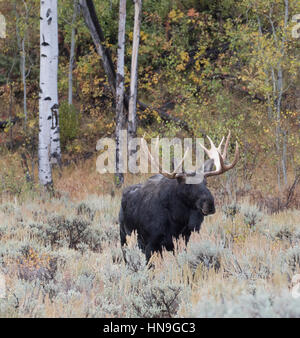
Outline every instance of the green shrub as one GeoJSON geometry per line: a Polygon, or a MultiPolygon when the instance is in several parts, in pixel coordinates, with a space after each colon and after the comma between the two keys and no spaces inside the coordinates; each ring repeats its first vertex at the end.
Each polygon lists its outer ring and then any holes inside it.
{"type": "Polygon", "coordinates": [[[291,244],[296,244],[299,242],[300,236],[300,231],[297,224],[283,224],[279,223],[281,224],[273,224],[265,229],[262,229],[261,232],[269,238],[273,240],[276,240],[287,241],[291,244]]]}
{"type": "Polygon", "coordinates": [[[142,290],[132,297],[132,302],[130,312],[131,317],[145,318],[171,318],[176,316],[180,303],[180,296],[182,289],[180,285],[172,285],[167,282],[156,281],[151,285],[146,285],[142,290]]]}
{"type": "Polygon", "coordinates": [[[226,218],[230,218],[232,221],[235,217],[237,213],[238,214],[240,211],[240,206],[236,203],[234,202],[230,204],[226,204],[222,206],[222,211],[226,218]]]}
{"type": "Polygon", "coordinates": [[[218,301],[213,297],[209,296],[202,298],[200,302],[194,307],[189,315],[195,318],[250,318],[300,318],[300,301],[292,298],[290,292],[286,291],[280,294],[273,293],[260,287],[254,294],[245,292],[233,298],[234,299],[227,297],[222,294],[222,300],[218,301]]]}
{"type": "Polygon", "coordinates": [[[93,221],[95,216],[96,210],[90,206],[85,202],[81,202],[77,207],[77,214],[80,215],[85,215],[92,221],[93,221]]]}
{"type": "Polygon", "coordinates": [[[146,268],[146,261],[145,256],[142,252],[138,247],[136,244],[135,246],[131,247],[126,246],[123,248],[124,256],[126,259],[126,266],[129,271],[134,272],[138,272],[146,268]]]}
{"type": "Polygon", "coordinates": [[[33,184],[27,180],[26,176],[25,175],[21,175],[17,173],[16,167],[12,166],[12,167],[5,169],[5,173],[1,174],[0,185],[0,194],[4,193],[9,194],[15,196],[19,196],[23,193],[31,191],[33,188],[33,184]]]}
{"type": "Polygon", "coordinates": [[[243,204],[241,207],[241,213],[243,214],[244,218],[244,223],[251,228],[256,226],[262,219],[263,218],[263,214],[257,207],[253,205],[243,204]]]}
{"type": "Polygon", "coordinates": [[[59,215],[48,216],[47,222],[39,224],[40,223],[34,223],[30,225],[30,227],[33,233],[44,242],[44,245],[49,245],[52,247],[61,247],[66,246],[71,249],[75,249],[84,252],[85,248],[88,248],[93,251],[101,251],[101,244],[103,236],[101,229],[94,225],[88,220],[81,216],[67,217],[59,215]]]}
{"type": "Polygon", "coordinates": [[[62,146],[66,146],[66,144],[70,141],[74,139],[78,136],[80,124],[80,120],[79,115],[76,109],[73,105],[69,105],[68,102],[64,101],[60,104],[59,110],[60,130],[60,134],[61,142],[62,146]]]}
{"type": "Polygon", "coordinates": [[[189,243],[187,251],[182,253],[178,255],[178,262],[182,267],[186,262],[194,273],[200,264],[207,269],[214,268],[217,272],[220,268],[221,264],[221,255],[222,249],[210,241],[203,241],[201,242],[191,242],[189,243]]]}
{"type": "Polygon", "coordinates": [[[283,255],[282,260],[283,265],[285,269],[283,270],[287,271],[291,270],[293,274],[299,271],[300,269],[300,246],[298,245],[288,249],[283,255]]]}
{"type": "Polygon", "coordinates": [[[273,259],[272,254],[263,250],[264,249],[258,250],[249,249],[247,253],[238,257],[235,256],[232,252],[226,251],[223,257],[224,268],[228,274],[239,280],[257,281],[259,279],[267,280],[267,279],[271,278],[274,272],[276,263],[273,259]]]}

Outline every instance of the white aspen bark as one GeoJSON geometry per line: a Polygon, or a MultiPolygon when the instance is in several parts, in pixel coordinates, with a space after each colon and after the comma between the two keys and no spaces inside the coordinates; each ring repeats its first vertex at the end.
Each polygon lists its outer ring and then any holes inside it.
{"type": "MultiPolygon", "coordinates": [[[[126,17],[126,0],[120,0],[119,15],[119,22],[118,45],[117,74],[116,77],[116,173],[115,177],[117,186],[121,186],[124,181],[124,164],[125,155],[124,152],[124,148],[128,146],[124,144],[124,139],[122,136],[122,131],[125,129],[126,123],[124,112],[124,76],[125,78],[124,69],[125,47],[125,39],[126,17]]],[[[125,138],[126,143],[128,138],[125,138]]]]}
{"type": "MultiPolygon", "coordinates": [[[[278,81],[278,77],[276,78],[274,69],[275,68],[271,67],[271,73],[273,88],[273,100],[274,104],[276,107],[276,113],[275,122],[276,120],[275,134],[277,158],[277,175],[278,187],[280,191],[281,189],[281,153],[280,148],[281,150],[280,137],[280,126],[281,114],[280,110],[281,104],[281,98],[279,98],[278,93],[278,86],[280,85],[280,81],[278,81]]],[[[276,47],[279,48],[277,35],[272,17],[273,10],[271,6],[269,14],[269,21],[271,25],[272,31],[273,36],[276,47]]],[[[277,75],[281,74],[278,71],[277,75]]]]}
{"type": "Polygon", "coordinates": [[[73,74],[75,51],[75,43],[76,45],[75,37],[76,33],[75,24],[77,16],[78,10],[78,5],[77,0],[74,0],[74,9],[72,21],[72,25],[71,42],[70,58],[69,71],[69,82],[68,101],[69,105],[72,105],[73,101],[73,74]]]}
{"type": "MultiPolygon", "coordinates": [[[[111,57],[109,48],[105,46],[105,40],[101,26],[97,17],[97,14],[92,0],[79,0],[80,7],[87,27],[89,30],[97,51],[98,55],[100,55],[102,63],[110,85],[112,93],[115,97],[116,91],[116,76],[113,63],[111,57]]],[[[163,110],[158,108],[155,109],[149,106],[144,103],[139,101],[138,104],[141,111],[151,110],[155,110],[162,119],[169,122],[171,121],[177,124],[187,131],[191,131],[189,125],[184,121],[176,117],[170,115],[163,110]]],[[[128,99],[126,94],[125,96],[125,106],[127,110],[128,106],[128,99]]]]}
{"type": "Polygon", "coordinates": [[[278,66],[279,68],[277,74],[277,87],[278,93],[276,103],[277,118],[276,121],[276,142],[278,161],[278,171],[279,189],[281,189],[281,187],[280,166],[282,162],[281,153],[281,144],[280,140],[281,136],[281,125],[280,127],[281,119],[281,110],[282,90],[282,70],[280,65],[278,66]]]}
{"type": "Polygon", "coordinates": [[[269,14],[269,21],[271,25],[273,37],[277,48],[280,49],[281,53],[280,59],[278,60],[277,67],[277,76],[275,79],[275,73],[273,68],[271,68],[272,73],[273,91],[273,99],[276,106],[276,147],[278,159],[277,167],[278,185],[280,191],[282,187],[281,184],[281,170],[282,168],[283,182],[287,186],[287,142],[286,131],[281,129],[281,116],[282,112],[281,109],[282,97],[284,92],[283,77],[283,71],[282,67],[283,61],[285,54],[285,46],[287,30],[289,10],[289,0],[284,0],[284,23],[282,37],[280,43],[272,18],[272,6],[269,14]]]}
{"type": "MultiPolygon", "coordinates": [[[[132,53],[131,72],[130,95],[129,101],[128,122],[128,126],[129,148],[132,139],[136,137],[137,123],[137,118],[136,114],[137,108],[136,106],[137,102],[137,91],[138,69],[138,54],[140,38],[141,12],[142,14],[142,0],[135,0],[135,12],[134,25],[133,42],[132,53]]],[[[134,152],[134,149],[130,149],[128,153],[134,152]]]]}
{"type": "MultiPolygon", "coordinates": [[[[57,74],[58,48],[57,25],[57,0],[41,0],[40,5],[40,88],[39,111],[39,179],[41,184],[47,187],[52,185],[52,170],[50,161],[51,151],[51,144],[58,127],[58,119],[57,110],[58,106],[57,99],[57,74]]],[[[60,142],[56,142],[55,145],[60,142]]]]}
{"type": "Polygon", "coordinates": [[[50,160],[52,164],[57,164],[61,165],[61,157],[60,136],[59,123],[58,84],[58,58],[59,54],[58,37],[58,21],[57,0],[50,0],[51,11],[46,19],[48,24],[48,28],[50,31],[51,42],[50,44],[51,56],[49,65],[51,70],[49,80],[49,96],[51,99],[51,104],[50,108],[52,117],[52,121],[50,133],[50,160]]]}

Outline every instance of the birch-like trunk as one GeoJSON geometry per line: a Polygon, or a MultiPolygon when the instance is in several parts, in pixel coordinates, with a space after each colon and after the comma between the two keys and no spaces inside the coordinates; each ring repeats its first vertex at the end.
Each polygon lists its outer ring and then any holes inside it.
{"type": "MultiPolygon", "coordinates": [[[[137,91],[138,69],[138,54],[140,38],[141,12],[142,14],[142,0],[135,0],[135,12],[134,25],[133,42],[132,53],[131,72],[130,95],[129,101],[128,122],[128,136],[129,148],[132,139],[136,137],[137,123],[137,118],[136,114],[137,110],[137,91]]],[[[129,149],[130,156],[134,149],[129,149]]]]}
{"type": "Polygon", "coordinates": [[[78,12],[78,1],[74,0],[74,9],[72,21],[72,25],[71,42],[70,58],[69,69],[69,84],[68,101],[69,105],[72,105],[73,101],[73,72],[75,57],[75,47],[76,43],[75,38],[76,33],[75,24],[78,12]]]}
{"type": "Polygon", "coordinates": [[[284,183],[287,182],[286,169],[285,160],[282,156],[284,153],[283,148],[283,144],[281,141],[282,137],[281,122],[281,108],[283,89],[283,74],[282,69],[280,64],[278,65],[277,80],[277,89],[278,91],[277,96],[276,109],[277,113],[276,130],[276,135],[277,149],[278,155],[277,153],[278,159],[278,169],[279,185],[279,189],[281,189],[281,182],[280,167],[282,164],[282,169],[283,179],[284,183]],[[281,142],[282,144],[282,153],[281,150],[281,142]]]}
{"type": "Polygon", "coordinates": [[[51,107],[52,121],[50,133],[50,160],[52,164],[59,164],[61,167],[61,158],[60,135],[59,123],[58,84],[58,60],[59,54],[58,31],[58,19],[57,0],[52,0],[50,1],[52,8],[52,10],[47,19],[48,26],[51,33],[51,63],[50,61],[51,71],[49,81],[49,95],[51,99],[51,107]]]}
{"type": "MultiPolygon", "coordinates": [[[[105,46],[105,40],[103,32],[95,10],[94,4],[92,0],[79,0],[80,5],[84,18],[86,24],[89,30],[94,43],[98,54],[101,58],[102,63],[110,85],[114,97],[116,93],[116,76],[109,48],[105,46]]],[[[187,131],[191,131],[189,125],[184,121],[175,116],[171,116],[162,109],[156,108],[155,109],[148,105],[144,103],[139,101],[138,103],[140,111],[156,111],[161,118],[165,121],[170,122],[174,122],[180,126],[187,131]]],[[[125,94],[124,103],[126,110],[128,107],[128,98],[125,94]]]]}
{"type": "Polygon", "coordinates": [[[58,116],[57,80],[58,55],[57,16],[57,0],[41,0],[40,5],[40,87],[39,110],[39,178],[41,184],[46,187],[52,186],[52,170],[50,160],[52,151],[58,151],[57,145],[59,144],[58,116]]]}
{"type": "Polygon", "coordinates": [[[278,187],[280,191],[282,189],[281,180],[281,173],[282,171],[284,185],[287,185],[287,142],[286,131],[282,130],[281,126],[282,114],[282,99],[284,91],[284,81],[283,74],[284,74],[282,66],[284,61],[285,53],[285,45],[287,37],[287,32],[289,9],[289,0],[284,0],[284,21],[283,32],[281,40],[280,42],[279,37],[278,38],[274,22],[272,18],[272,6],[269,14],[269,21],[271,25],[274,41],[277,48],[280,49],[281,55],[278,61],[277,66],[277,73],[276,75],[274,69],[275,68],[271,67],[271,73],[273,88],[273,100],[275,104],[276,110],[276,148],[278,160],[277,165],[277,173],[278,187]]]}
{"type": "MultiPolygon", "coordinates": [[[[128,146],[124,144],[124,139],[122,136],[122,131],[124,131],[126,127],[126,121],[124,111],[124,76],[125,78],[124,69],[125,47],[125,39],[126,17],[126,0],[120,0],[119,15],[119,22],[118,45],[117,74],[116,77],[116,173],[115,177],[116,181],[116,186],[121,187],[124,181],[124,170],[123,166],[126,154],[124,154],[124,148],[128,146]]],[[[126,143],[127,141],[126,137],[125,139],[126,143]]]]}

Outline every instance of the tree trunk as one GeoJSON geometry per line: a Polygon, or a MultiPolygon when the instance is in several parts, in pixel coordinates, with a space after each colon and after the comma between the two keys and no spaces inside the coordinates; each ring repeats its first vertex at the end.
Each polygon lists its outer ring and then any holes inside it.
{"type": "MultiPolygon", "coordinates": [[[[115,98],[116,88],[116,76],[113,63],[110,54],[109,49],[104,46],[105,41],[103,33],[95,11],[94,5],[92,0],[79,0],[82,11],[85,21],[95,45],[96,49],[102,60],[105,72],[108,78],[111,89],[115,98]]],[[[164,111],[160,109],[156,109],[142,102],[138,102],[139,110],[144,111],[148,110],[151,111],[156,111],[159,116],[165,121],[170,122],[174,122],[180,126],[185,130],[190,132],[191,131],[187,123],[176,117],[170,115],[164,111]]],[[[128,98],[125,94],[124,101],[124,105],[127,111],[128,109],[128,98]]]]}
{"type": "Polygon", "coordinates": [[[40,5],[40,78],[39,119],[39,179],[41,184],[48,188],[53,186],[50,158],[53,153],[58,151],[59,141],[58,115],[57,82],[58,52],[57,21],[57,0],[41,0],[40,5]]]}
{"type": "Polygon", "coordinates": [[[11,124],[12,122],[12,117],[13,101],[13,87],[11,82],[10,84],[10,92],[9,109],[9,117],[10,127],[9,131],[10,139],[10,145],[9,147],[12,151],[13,147],[13,133],[11,124]]]}
{"type": "Polygon", "coordinates": [[[50,32],[51,30],[51,42],[50,46],[51,52],[51,61],[50,63],[51,71],[49,79],[49,96],[51,99],[51,103],[50,110],[51,108],[52,121],[50,133],[50,159],[52,164],[59,164],[61,167],[61,154],[60,137],[59,120],[59,116],[58,89],[58,59],[59,55],[58,34],[58,19],[57,4],[57,0],[51,0],[52,10],[47,19],[50,32]]]}
{"type": "Polygon", "coordinates": [[[281,125],[280,127],[281,121],[281,110],[282,90],[282,73],[280,65],[279,67],[277,81],[276,86],[277,84],[278,96],[277,94],[276,105],[277,116],[276,119],[276,142],[278,161],[278,165],[277,163],[278,171],[278,185],[280,191],[282,187],[281,184],[281,165],[282,161],[281,144],[281,125]]]}
{"type": "MultiPolygon", "coordinates": [[[[288,183],[287,178],[287,134],[286,130],[283,130],[283,134],[282,157],[282,161],[283,181],[286,187],[288,183]]],[[[282,54],[284,57],[285,51],[285,46],[287,30],[288,23],[289,9],[289,2],[288,0],[284,0],[285,5],[284,26],[284,33],[282,39],[282,46],[281,48],[282,54]]],[[[280,104],[282,100],[283,90],[283,72],[281,66],[280,67],[280,77],[279,75],[280,81],[280,104]]],[[[281,107],[280,105],[280,109],[281,111],[281,107]]]]}
{"type": "Polygon", "coordinates": [[[26,59],[25,42],[25,38],[23,38],[22,43],[22,47],[21,64],[21,68],[23,87],[23,92],[24,90],[23,99],[23,105],[25,120],[25,128],[26,130],[28,116],[27,109],[27,93],[26,74],[26,59]]]}
{"type": "Polygon", "coordinates": [[[104,46],[105,42],[104,34],[103,33],[98,20],[97,17],[93,1],[91,0],[79,0],[80,5],[81,7],[85,22],[89,30],[97,51],[101,58],[103,63],[104,69],[107,75],[109,84],[115,97],[116,91],[116,76],[114,68],[109,49],[104,46]]]}
{"type": "Polygon", "coordinates": [[[283,181],[285,186],[287,186],[288,183],[287,178],[287,134],[286,130],[283,130],[283,137],[282,154],[282,163],[283,181]]]}
{"type": "Polygon", "coordinates": [[[276,110],[276,138],[277,164],[277,171],[278,187],[280,191],[282,189],[281,180],[281,170],[283,175],[283,181],[284,185],[287,185],[287,142],[286,131],[282,131],[281,125],[282,105],[282,98],[284,91],[284,82],[282,65],[284,61],[285,53],[285,47],[287,32],[288,21],[289,11],[289,0],[284,0],[284,21],[283,32],[281,40],[281,44],[279,44],[279,40],[274,23],[272,19],[272,10],[270,10],[269,16],[269,20],[271,25],[273,37],[276,46],[281,52],[281,56],[278,61],[277,66],[277,74],[275,75],[274,67],[271,67],[271,73],[273,88],[273,100],[275,104],[276,110]]]}
{"type": "MultiPolygon", "coordinates": [[[[141,11],[142,9],[142,0],[135,0],[135,12],[134,25],[133,42],[132,53],[131,72],[130,95],[129,101],[128,122],[128,131],[129,145],[130,147],[131,140],[136,137],[137,123],[136,111],[137,109],[136,105],[137,103],[137,90],[138,68],[138,54],[140,38],[141,11]]],[[[130,153],[135,149],[130,149],[130,153]]]]}
{"type": "MultiPolygon", "coordinates": [[[[17,10],[17,5],[15,1],[14,6],[14,7],[16,18],[16,33],[17,43],[20,55],[20,69],[23,87],[23,102],[24,122],[25,131],[26,129],[28,115],[27,110],[27,90],[26,77],[27,79],[26,70],[26,51],[25,47],[26,33],[22,36],[21,35],[19,27],[19,14],[17,10]]],[[[26,3],[24,2],[26,22],[26,26],[28,23],[28,9],[26,3]]]]}
{"type": "Polygon", "coordinates": [[[78,10],[78,4],[77,0],[74,0],[74,9],[72,23],[71,43],[70,55],[69,74],[69,82],[68,101],[69,105],[72,105],[73,101],[73,72],[75,57],[75,43],[76,45],[75,37],[76,33],[75,24],[77,16],[78,10]]]}
{"type": "Polygon", "coordinates": [[[117,75],[116,78],[116,176],[115,174],[116,185],[119,187],[123,185],[124,179],[124,172],[123,168],[124,160],[124,147],[122,133],[126,127],[126,120],[124,112],[124,76],[125,78],[124,69],[125,45],[125,37],[126,15],[126,0],[120,0],[119,19],[118,47],[117,75]]]}

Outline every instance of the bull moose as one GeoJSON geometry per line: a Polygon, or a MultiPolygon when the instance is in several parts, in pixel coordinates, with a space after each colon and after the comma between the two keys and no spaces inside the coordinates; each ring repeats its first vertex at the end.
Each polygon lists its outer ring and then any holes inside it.
{"type": "MultiPolygon", "coordinates": [[[[212,148],[208,150],[205,146],[200,145],[209,158],[204,164],[202,169],[192,173],[180,172],[176,172],[179,166],[171,173],[164,171],[158,163],[159,174],[152,176],[143,184],[137,184],[127,187],[123,192],[120,211],[119,215],[121,244],[122,248],[126,243],[126,236],[131,234],[135,230],[137,233],[138,245],[146,256],[147,263],[154,252],[162,252],[163,247],[169,251],[174,250],[173,239],[178,239],[181,235],[187,244],[192,231],[199,231],[204,217],[215,213],[214,199],[211,192],[207,187],[206,177],[220,175],[233,168],[239,160],[239,148],[236,141],[235,157],[231,164],[225,164],[230,137],[230,131],[222,151],[222,146],[224,137],[217,148],[208,136],[212,148]],[[188,176],[192,176],[202,174],[203,180],[198,184],[187,184],[186,180],[188,176]]],[[[154,160],[148,149],[149,156],[154,160]]]]}

